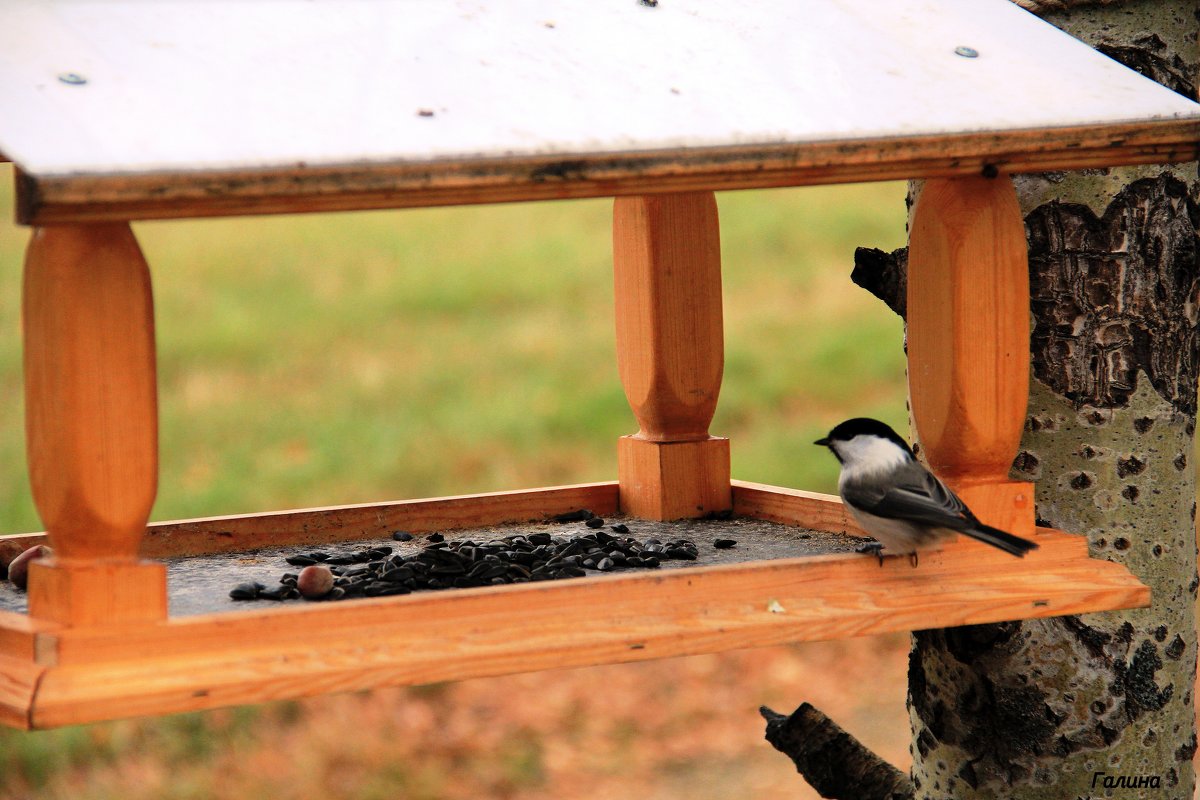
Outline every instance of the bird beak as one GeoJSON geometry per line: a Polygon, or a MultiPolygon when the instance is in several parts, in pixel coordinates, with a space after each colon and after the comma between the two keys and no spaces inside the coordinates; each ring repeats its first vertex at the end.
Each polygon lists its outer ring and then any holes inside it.
{"type": "Polygon", "coordinates": [[[829,447],[831,443],[829,437],[824,437],[813,442],[812,444],[829,447]]]}

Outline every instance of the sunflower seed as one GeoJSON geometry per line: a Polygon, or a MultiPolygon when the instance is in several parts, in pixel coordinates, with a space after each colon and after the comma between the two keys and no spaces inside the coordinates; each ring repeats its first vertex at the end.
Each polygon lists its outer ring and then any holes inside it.
{"type": "Polygon", "coordinates": [[[229,596],[235,600],[252,600],[257,599],[261,591],[267,587],[257,583],[243,583],[237,585],[229,592],[229,596]]]}

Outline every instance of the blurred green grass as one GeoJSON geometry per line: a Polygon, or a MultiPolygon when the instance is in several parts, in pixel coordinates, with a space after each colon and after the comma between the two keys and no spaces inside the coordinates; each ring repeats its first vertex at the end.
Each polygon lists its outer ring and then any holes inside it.
{"type": "MultiPolygon", "coordinates": [[[[637,430],[617,378],[614,349],[610,227],[611,200],[309,216],[143,223],[134,226],[153,270],[159,355],[161,480],[153,518],[164,519],[521,488],[615,478],[615,437],[637,430]]],[[[903,183],[720,194],[727,366],[713,434],[731,436],[734,477],[830,492],[837,466],[810,442],[842,417],[864,413],[904,426],[902,327],[897,317],[847,280],[855,245],[897,248],[904,239],[903,183]]],[[[19,328],[20,266],[28,231],[4,222],[0,242],[0,532],[39,530],[24,467],[19,328]]],[[[0,169],[0,218],[12,219],[11,166],[0,169]]]]}

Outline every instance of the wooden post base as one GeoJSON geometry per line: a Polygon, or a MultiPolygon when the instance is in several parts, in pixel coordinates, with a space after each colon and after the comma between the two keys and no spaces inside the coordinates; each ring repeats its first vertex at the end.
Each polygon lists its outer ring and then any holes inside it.
{"type": "Polygon", "coordinates": [[[29,581],[29,612],[33,617],[72,626],[88,626],[118,623],[159,621],[167,617],[166,569],[164,564],[148,561],[105,561],[66,564],[52,559],[35,561],[30,564],[29,581]]]}
{"type": "Polygon", "coordinates": [[[644,519],[665,520],[700,517],[732,508],[729,439],[713,436],[705,440],[678,442],[653,442],[634,436],[623,436],[618,441],[618,464],[620,508],[625,513],[644,519]]]}
{"type": "Polygon", "coordinates": [[[1035,524],[1034,485],[1028,482],[1008,481],[996,483],[975,483],[955,484],[951,479],[948,483],[981,522],[1027,539],[1033,538],[1035,524]]]}

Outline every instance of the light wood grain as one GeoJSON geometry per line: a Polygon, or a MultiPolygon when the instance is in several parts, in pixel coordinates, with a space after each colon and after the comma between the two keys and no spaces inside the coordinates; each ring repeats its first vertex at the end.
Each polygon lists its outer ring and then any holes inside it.
{"type": "Polygon", "coordinates": [[[331,166],[295,165],[271,169],[133,174],[31,176],[18,169],[17,219],[25,224],[341,211],[634,195],[658,192],[714,191],[893,180],[924,177],[978,176],[987,168],[1013,173],[1195,161],[1200,155],[1200,122],[1186,120],[1055,129],[917,136],[896,140],[864,140],[710,148],[703,147],[645,152],[516,157],[460,161],[331,166]]]}
{"type": "Polygon", "coordinates": [[[638,518],[664,520],[701,517],[730,509],[732,505],[729,474],[730,466],[730,441],[724,437],[711,437],[702,441],[668,442],[650,442],[631,435],[618,439],[618,472],[620,476],[620,502],[622,512],[638,518]]]}
{"type": "MultiPolygon", "coordinates": [[[[1034,483],[1018,481],[965,482],[960,481],[953,484],[960,498],[980,520],[987,524],[1026,538],[1033,532],[1036,518],[1034,483]]],[[[1079,537],[1081,544],[1086,540],[1082,535],[1079,537]]]]}
{"type": "Polygon", "coordinates": [[[913,211],[909,242],[907,321],[910,402],[924,457],[931,468],[961,494],[971,489],[964,500],[982,521],[1021,536],[1031,533],[1034,525],[1033,486],[1009,482],[1008,474],[1018,450],[1025,420],[1029,370],[1029,284],[1025,232],[1020,209],[1011,180],[1004,176],[935,180],[926,181],[913,211]]]}
{"type": "MultiPolygon", "coordinates": [[[[268,546],[301,546],[383,538],[400,529],[416,534],[446,530],[536,520],[575,510],[589,509],[601,516],[618,512],[618,487],[615,481],[469,495],[337,506],[149,523],[141,551],[143,557],[154,558],[245,551],[268,546]]],[[[5,564],[28,547],[49,542],[44,532],[0,536],[0,564],[5,564]]]]}
{"type": "Polygon", "coordinates": [[[800,524],[816,530],[846,533],[850,535],[862,537],[866,536],[838,496],[739,480],[732,480],[731,485],[734,514],[789,524],[800,524]]]}
{"type": "Polygon", "coordinates": [[[0,611],[0,655],[16,658],[27,661],[36,659],[36,634],[59,630],[61,626],[41,620],[32,619],[28,615],[5,611],[0,611]]]}
{"type": "Polygon", "coordinates": [[[11,656],[0,652],[0,725],[26,730],[33,727],[31,716],[38,683],[45,670],[40,666],[27,659],[11,656]]]}
{"type": "Polygon", "coordinates": [[[723,371],[723,337],[719,224],[715,196],[708,192],[618,198],[614,204],[613,251],[615,286],[617,361],[623,389],[640,426],[637,437],[652,442],[700,441],[709,438],[709,428],[717,403],[723,371]]]}
{"type": "MultiPolygon", "coordinates": [[[[23,306],[27,452],[33,497],[55,552],[52,571],[35,566],[30,573],[32,616],[68,623],[97,620],[87,598],[112,619],[143,618],[147,609],[120,602],[143,598],[145,593],[123,582],[143,579],[162,590],[161,567],[137,567],[138,552],[157,487],[157,420],[153,313],[148,267],[127,223],[38,228],[30,241],[25,262],[23,306]],[[96,581],[95,563],[112,564],[109,581],[96,581]],[[45,583],[52,580],[61,591],[48,591],[45,583]]],[[[165,616],[165,593],[156,607],[165,616]]]]}
{"type": "Polygon", "coordinates": [[[728,442],[710,437],[709,428],[717,403],[723,371],[723,342],[719,224],[715,196],[709,192],[621,197],[614,202],[613,246],[618,374],[640,430],[619,442],[618,463],[622,510],[637,516],[660,520],[699,516],[730,507],[728,442]]]}
{"type": "Polygon", "coordinates": [[[170,556],[242,551],[267,546],[327,544],[333,542],[385,538],[398,529],[418,534],[447,530],[538,520],[585,508],[601,516],[615,514],[618,509],[618,488],[615,481],[592,483],[378,503],[358,504],[156,523],[149,526],[143,551],[147,557],[161,558],[170,556]]]}
{"type": "Polygon", "coordinates": [[[100,560],[89,563],[78,559],[68,562],[53,558],[32,561],[29,568],[28,606],[32,617],[80,626],[98,626],[165,619],[168,611],[166,571],[163,564],[148,561],[100,560]]]}

